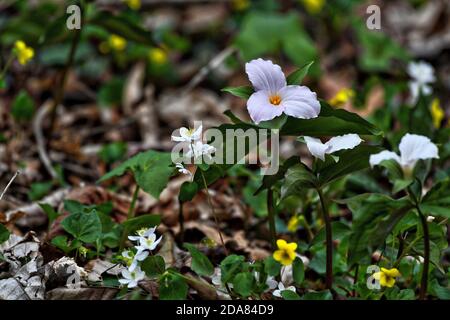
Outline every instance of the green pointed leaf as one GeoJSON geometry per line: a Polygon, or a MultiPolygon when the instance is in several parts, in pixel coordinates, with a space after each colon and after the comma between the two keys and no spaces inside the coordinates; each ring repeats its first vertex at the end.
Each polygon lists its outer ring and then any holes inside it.
{"type": "Polygon", "coordinates": [[[254,91],[254,89],[250,86],[240,86],[238,87],[226,87],[221,90],[221,91],[229,93],[237,97],[245,99],[248,99],[254,91]]]}
{"type": "Polygon", "coordinates": [[[166,272],[161,278],[159,282],[159,295],[161,300],[182,300],[186,299],[188,291],[188,286],[182,276],[173,272],[166,272]]]}
{"type": "Polygon", "coordinates": [[[86,243],[95,243],[101,236],[102,228],[101,221],[95,209],[90,212],[80,212],[72,214],[65,218],[61,223],[61,224],[65,231],[72,235],[74,238],[86,243]]]}
{"type": "Polygon", "coordinates": [[[140,153],[124,162],[116,168],[104,175],[98,182],[102,182],[111,178],[114,177],[123,175],[126,171],[131,171],[133,174],[138,185],[146,192],[157,198],[159,198],[160,193],[166,186],[174,170],[172,164],[171,155],[170,153],[160,152],[151,150],[149,151],[140,153]]]}
{"type": "Polygon", "coordinates": [[[300,85],[302,82],[305,76],[307,75],[310,68],[313,65],[314,61],[312,61],[290,74],[287,78],[287,84],[290,85],[300,85]]]}
{"type": "Polygon", "coordinates": [[[10,235],[10,233],[8,229],[2,224],[0,224],[0,244],[1,244],[9,239],[10,235]]]}
{"type": "Polygon", "coordinates": [[[272,257],[274,256],[268,256],[264,261],[264,271],[270,276],[276,276],[280,274],[281,268],[281,264],[272,257]]]}
{"type": "Polygon", "coordinates": [[[295,282],[297,285],[301,285],[303,283],[305,276],[305,270],[304,265],[302,259],[301,259],[297,257],[294,261],[293,264],[292,268],[293,278],[295,282]]]}
{"type": "Polygon", "coordinates": [[[301,194],[306,189],[310,188],[314,188],[317,186],[318,182],[312,172],[302,162],[288,169],[285,175],[285,182],[282,187],[281,192],[281,196],[283,199],[288,197],[292,195],[301,194]]]}
{"type": "Polygon", "coordinates": [[[185,181],[182,185],[180,189],[179,196],[179,200],[182,202],[187,202],[192,200],[198,192],[199,188],[198,189],[198,184],[195,182],[191,182],[185,181]]]}
{"type": "Polygon", "coordinates": [[[141,268],[149,278],[153,278],[162,274],[165,272],[165,264],[164,260],[161,256],[157,255],[155,256],[150,256],[145,259],[141,264],[141,268]]]}
{"type": "Polygon", "coordinates": [[[359,171],[365,169],[369,167],[369,159],[371,154],[377,153],[382,149],[374,146],[361,145],[353,149],[342,151],[335,154],[339,155],[339,160],[337,163],[333,163],[326,167],[321,169],[319,173],[319,182],[321,186],[323,186],[335,180],[351,173],[359,171]]]}
{"type": "Polygon", "coordinates": [[[301,300],[301,298],[297,293],[290,290],[283,290],[281,293],[283,299],[286,300],[301,300]]]}
{"type": "Polygon", "coordinates": [[[192,258],[191,269],[199,275],[202,276],[209,276],[213,274],[214,272],[214,267],[208,258],[199,250],[193,245],[185,242],[184,247],[189,250],[190,253],[192,258]]]}
{"type": "Polygon", "coordinates": [[[59,214],[53,209],[53,207],[46,203],[39,203],[39,205],[46,215],[47,215],[48,219],[48,224],[51,225],[53,221],[57,218],[59,214]]]}
{"type": "Polygon", "coordinates": [[[241,272],[243,273],[239,273],[234,277],[233,282],[233,290],[243,297],[247,297],[251,295],[254,283],[255,283],[255,278],[253,274],[254,273],[246,272],[241,272]]]}

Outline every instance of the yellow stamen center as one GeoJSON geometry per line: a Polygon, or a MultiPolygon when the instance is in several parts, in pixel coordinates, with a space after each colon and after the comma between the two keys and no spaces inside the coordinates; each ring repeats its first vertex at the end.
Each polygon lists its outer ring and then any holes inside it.
{"type": "Polygon", "coordinates": [[[269,102],[273,105],[279,105],[281,102],[281,97],[278,95],[276,94],[269,97],[269,102]]]}

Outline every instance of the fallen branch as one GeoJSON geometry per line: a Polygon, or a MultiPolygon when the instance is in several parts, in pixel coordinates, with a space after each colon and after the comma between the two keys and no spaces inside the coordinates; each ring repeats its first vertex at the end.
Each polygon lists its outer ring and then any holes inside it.
{"type": "Polygon", "coordinates": [[[4,195],[7,191],[10,186],[15,179],[20,173],[20,172],[21,171],[17,170],[6,186],[0,196],[0,199],[1,201],[4,195]]]}
{"type": "Polygon", "coordinates": [[[36,140],[38,151],[38,155],[47,171],[53,179],[57,179],[58,176],[52,165],[51,161],[47,153],[45,140],[42,128],[42,123],[44,119],[48,113],[51,109],[52,104],[48,101],[41,106],[38,111],[34,119],[33,124],[33,130],[36,140]]]}

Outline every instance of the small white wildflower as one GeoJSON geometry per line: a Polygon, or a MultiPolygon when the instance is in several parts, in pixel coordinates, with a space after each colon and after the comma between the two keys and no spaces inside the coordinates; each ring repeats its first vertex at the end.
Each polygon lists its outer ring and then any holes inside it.
{"type": "Polygon", "coordinates": [[[139,281],[143,280],[145,277],[145,272],[144,272],[139,268],[141,267],[138,267],[131,271],[127,269],[123,269],[122,272],[123,279],[118,279],[121,284],[127,285],[128,288],[133,288],[137,286],[139,281]]]}

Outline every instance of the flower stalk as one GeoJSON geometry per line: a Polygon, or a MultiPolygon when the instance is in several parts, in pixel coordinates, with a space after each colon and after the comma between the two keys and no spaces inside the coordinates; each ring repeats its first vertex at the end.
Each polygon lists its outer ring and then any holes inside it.
{"type": "Polygon", "coordinates": [[[425,216],[420,209],[420,208],[417,204],[416,208],[419,214],[423,230],[424,250],[424,260],[422,272],[421,283],[419,295],[419,300],[425,300],[426,298],[427,290],[428,278],[430,259],[430,243],[429,230],[427,220],[425,216]]]}
{"type": "Polygon", "coordinates": [[[333,254],[333,246],[331,221],[326,201],[321,189],[317,187],[316,191],[317,190],[320,200],[324,219],[325,223],[326,241],[326,288],[331,290],[333,282],[333,260],[332,262],[333,254]]]}
{"type": "MultiPolygon", "coordinates": [[[[132,198],[130,206],[128,212],[127,216],[127,220],[128,220],[134,217],[135,213],[135,207],[140,189],[139,185],[136,185],[132,198]]],[[[123,231],[122,236],[120,242],[119,251],[122,251],[125,245],[126,240],[128,236],[129,231],[127,227],[125,227],[123,231]]]]}
{"type": "Polygon", "coordinates": [[[271,241],[271,242],[274,249],[276,248],[276,241],[277,237],[276,233],[275,214],[275,212],[273,202],[273,191],[270,187],[267,191],[267,202],[268,218],[271,241]]]}
{"type": "Polygon", "coordinates": [[[222,234],[220,230],[220,225],[212,203],[211,197],[209,193],[208,185],[207,184],[206,179],[202,170],[200,170],[200,171],[204,185],[206,191],[208,203],[211,209],[212,214],[214,218],[215,222],[218,232],[221,242],[221,244],[224,249],[226,255],[228,256],[228,251],[225,245],[222,234]]]}

